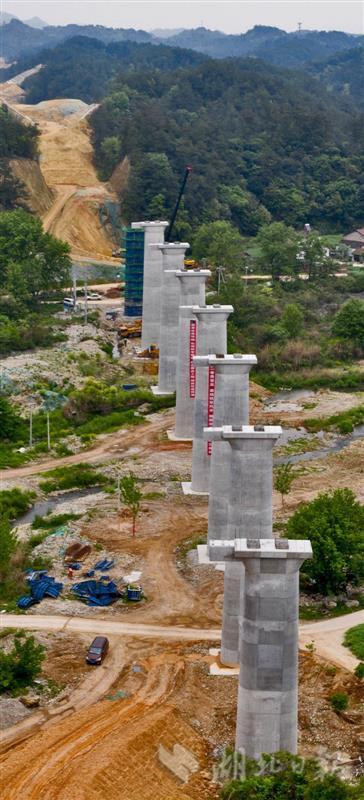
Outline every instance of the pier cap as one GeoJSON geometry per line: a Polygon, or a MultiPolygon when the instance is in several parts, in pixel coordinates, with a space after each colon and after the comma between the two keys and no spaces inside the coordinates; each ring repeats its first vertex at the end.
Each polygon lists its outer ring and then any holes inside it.
{"type": "Polygon", "coordinates": [[[257,364],[257,359],[256,355],[252,354],[210,354],[208,357],[210,366],[220,367],[229,366],[239,367],[246,366],[253,366],[257,364]]]}
{"type": "Polygon", "coordinates": [[[310,541],[306,540],[259,539],[248,539],[239,538],[232,540],[212,540],[209,544],[209,557],[211,561],[235,560],[252,558],[271,559],[297,559],[302,560],[311,559],[313,555],[310,541]]]}
{"type": "Polygon", "coordinates": [[[282,434],[282,430],[281,426],[259,425],[251,426],[253,425],[244,425],[240,427],[234,426],[222,426],[222,438],[227,440],[232,439],[276,439],[282,434]]]}

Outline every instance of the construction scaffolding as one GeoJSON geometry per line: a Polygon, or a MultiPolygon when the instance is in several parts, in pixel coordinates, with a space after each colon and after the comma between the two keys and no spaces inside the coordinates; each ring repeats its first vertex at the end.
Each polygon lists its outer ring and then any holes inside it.
{"type": "Polygon", "coordinates": [[[122,235],[122,253],[125,259],[125,315],[131,317],[141,317],[142,313],[143,291],[144,255],[144,229],[123,228],[122,235]]]}

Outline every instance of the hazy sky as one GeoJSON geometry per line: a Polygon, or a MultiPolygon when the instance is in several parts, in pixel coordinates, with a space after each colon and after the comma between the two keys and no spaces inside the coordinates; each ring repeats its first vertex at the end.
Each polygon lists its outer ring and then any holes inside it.
{"type": "Polygon", "coordinates": [[[362,0],[126,0],[41,0],[0,0],[0,10],[15,14],[22,20],[37,15],[50,24],[58,24],[63,25],[71,22],[81,24],[99,24],[115,27],[132,27],[150,30],[156,27],[176,28],[181,27],[191,28],[201,25],[231,33],[244,32],[256,24],[265,24],[279,27],[289,31],[296,29],[298,21],[302,22],[303,29],[340,30],[356,33],[363,33],[363,14],[364,8],[362,0]]]}

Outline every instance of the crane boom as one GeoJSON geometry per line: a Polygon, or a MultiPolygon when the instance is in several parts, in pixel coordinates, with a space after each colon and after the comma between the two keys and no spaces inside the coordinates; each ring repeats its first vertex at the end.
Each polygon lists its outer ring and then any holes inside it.
{"type": "Polygon", "coordinates": [[[176,205],[174,209],[170,223],[165,236],[165,241],[168,242],[170,241],[173,229],[179,208],[184,192],[188,178],[192,170],[192,166],[186,166],[185,172],[183,180],[180,189],[176,205]]]}

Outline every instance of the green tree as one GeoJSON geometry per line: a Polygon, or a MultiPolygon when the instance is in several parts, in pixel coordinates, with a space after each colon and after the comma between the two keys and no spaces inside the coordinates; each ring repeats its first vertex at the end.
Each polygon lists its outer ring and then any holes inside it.
{"type": "Polygon", "coordinates": [[[230,268],[239,268],[242,264],[244,260],[243,240],[237,229],[228,222],[224,221],[217,221],[215,222],[205,223],[198,228],[193,239],[193,254],[196,259],[200,260],[205,257],[211,265],[217,266],[221,265],[230,268]]]}
{"type": "Polygon", "coordinates": [[[16,288],[16,281],[14,277],[18,269],[22,277],[21,286],[21,291],[26,292],[29,299],[34,300],[42,293],[66,285],[70,277],[69,245],[44,232],[41,221],[23,210],[0,213],[0,291],[9,290],[9,283],[14,292],[16,288]]]}
{"type": "Polygon", "coordinates": [[[10,569],[11,559],[16,547],[16,537],[12,530],[7,516],[5,516],[0,519],[0,574],[3,581],[10,569]]]}
{"type": "Polygon", "coordinates": [[[232,780],[224,786],[221,792],[221,800],[289,800],[333,800],[361,800],[364,787],[364,779],[360,779],[355,785],[343,781],[337,774],[324,774],[318,760],[310,758],[305,759],[283,752],[269,755],[265,754],[259,763],[251,760],[246,761],[246,777],[239,780],[232,780]]]}
{"type": "Polygon", "coordinates": [[[327,253],[327,247],[323,239],[314,232],[310,233],[304,239],[300,241],[300,249],[303,255],[303,265],[308,274],[310,280],[323,278],[329,274],[331,265],[331,261],[327,253]]]}
{"type": "Polygon", "coordinates": [[[37,678],[41,672],[42,663],[45,657],[45,648],[36,642],[34,636],[26,636],[22,631],[15,635],[13,650],[8,653],[0,652],[0,692],[15,691],[27,687],[37,678]]]}
{"type": "Polygon", "coordinates": [[[282,317],[282,324],[284,328],[287,332],[290,338],[297,338],[301,332],[303,327],[304,318],[304,314],[300,306],[294,303],[287,305],[284,310],[282,317]]]}
{"type": "Polygon", "coordinates": [[[274,281],[279,279],[280,275],[286,274],[291,275],[297,271],[297,265],[296,258],[298,246],[298,236],[292,227],[286,225],[282,222],[275,222],[271,224],[263,226],[260,230],[257,237],[257,243],[261,249],[261,253],[258,258],[258,262],[259,266],[263,271],[271,274],[274,281]]]}
{"type": "Polygon", "coordinates": [[[21,207],[26,210],[27,204],[28,193],[24,184],[19,179],[15,177],[10,168],[8,163],[4,158],[0,162],[0,211],[6,211],[21,207]]]}
{"type": "Polygon", "coordinates": [[[4,397],[0,395],[0,440],[13,440],[19,430],[21,422],[20,418],[8,400],[4,397]]]}
{"type": "Polygon", "coordinates": [[[100,146],[101,154],[103,158],[103,168],[106,174],[111,175],[111,174],[117,165],[120,159],[121,147],[121,142],[117,136],[110,136],[105,138],[102,142],[100,146]]]}
{"type": "Polygon", "coordinates": [[[358,583],[364,579],[364,507],[359,504],[351,490],[345,487],[329,493],[320,494],[315,499],[300,506],[287,523],[286,532],[288,538],[299,539],[310,539],[313,551],[313,559],[304,563],[302,573],[308,576],[314,583],[316,590],[325,594],[342,590],[349,582],[358,583]]]}
{"type": "Polygon", "coordinates": [[[281,494],[282,506],[284,506],[284,500],[285,496],[289,494],[293,482],[296,476],[294,470],[292,463],[287,463],[281,465],[277,467],[275,471],[274,482],[274,488],[281,494]]]}
{"type": "Polygon", "coordinates": [[[335,317],[332,329],[333,333],[340,338],[346,339],[350,339],[358,343],[362,347],[364,347],[364,301],[359,299],[351,299],[342,305],[335,317]]]}
{"type": "Polygon", "coordinates": [[[129,475],[123,476],[120,480],[120,495],[123,502],[128,508],[132,517],[132,535],[135,536],[136,532],[136,522],[140,509],[142,497],[142,493],[139,487],[139,481],[131,471],[129,475]]]}

